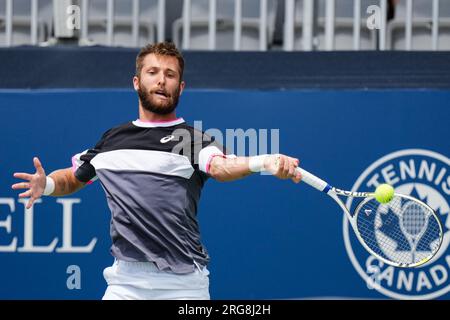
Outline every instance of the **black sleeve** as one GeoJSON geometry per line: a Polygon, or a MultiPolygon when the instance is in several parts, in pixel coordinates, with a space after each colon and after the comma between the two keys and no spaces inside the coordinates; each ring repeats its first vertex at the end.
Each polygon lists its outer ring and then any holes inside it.
{"type": "Polygon", "coordinates": [[[100,153],[104,145],[110,130],[106,131],[102,137],[97,143],[93,149],[89,149],[77,154],[72,157],[72,169],[74,172],[75,176],[79,181],[87,183],[91,183],[97,179],[95,170],[94,166],[90,163],[93,158],[99,153],[100,153]]]}

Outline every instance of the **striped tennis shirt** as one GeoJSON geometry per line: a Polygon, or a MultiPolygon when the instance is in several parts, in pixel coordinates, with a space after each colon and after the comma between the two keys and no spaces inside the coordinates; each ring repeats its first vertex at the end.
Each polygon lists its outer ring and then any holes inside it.
{"type": "Polygon", "coordinates": [[[209,260],[209,255],[201,242],[197,214],[197,210],[202,188],[208,177],[209,164],[214,156],[224,156],[222,146],[200,131],[186,124],[182,118],[166,122],[146,122],[137,120],[112,128],[105,133],[95,147],[75,155],[72,159],[74,174],[79,181],[90,183],[98,178],[103,187],[111,213],[110,235],[112,240],[111,254],[118,259],[128,261],[150,261],[155,263],[158,269],[182,274],[194,271],[196,263],[205,267],[209,260]]]}

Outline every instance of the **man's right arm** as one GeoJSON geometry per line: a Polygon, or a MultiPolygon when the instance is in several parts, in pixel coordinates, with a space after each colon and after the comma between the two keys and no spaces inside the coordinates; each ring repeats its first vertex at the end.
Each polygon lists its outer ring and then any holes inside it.
{"type": "Polygon", "coordinates": [[[12,185],[12,189],[29,189],[19,195],[19,198],[30,198],[26,206],[27,209],[31,208],[35,200],[39,199],[43,195],[61,196],[70,194],[75,192],[82,188],[86,183],[79,181],[75,176],[71,168],[62,169],[54,171],[48,176],[46,176],[45,172],[38,158],[36,157],[32,160],[37,171],[33,174],[25,173],[14,173],[14,177],[25,180],[27,181],[18,183],[12,185]]]}

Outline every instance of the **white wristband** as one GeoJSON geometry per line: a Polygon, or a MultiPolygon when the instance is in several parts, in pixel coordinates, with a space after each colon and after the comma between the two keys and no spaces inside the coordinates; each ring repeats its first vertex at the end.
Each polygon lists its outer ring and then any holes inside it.
{"type": "Polygon", "coordinates": [[[46,185],[44,190],[43,195],[47,196],[50,195],[54,192],[55,188],[55,183],[53,179],[51,177],[47,176],[46,179],[46,185]]]}
{"type": "Polygon", "coordinates": [[[255,172],[260,172],[265,170],[264,163],[265,160],[268,155],[267,154],[263,154],[265,155],[262,155],[250,157],[249,162],[249,167],[250,171],[255,172]]]}

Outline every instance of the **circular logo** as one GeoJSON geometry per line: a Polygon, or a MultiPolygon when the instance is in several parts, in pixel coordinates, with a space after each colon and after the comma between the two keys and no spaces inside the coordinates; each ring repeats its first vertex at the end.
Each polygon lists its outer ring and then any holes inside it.
{"type": "MultiPolygon", "coordinates": [[[[444,237],[442,245],[437,254],[427,263],[417,268],[397,268],[386,264],[370,254],[362,247],[344,215],[343,226],[343,231],[345,246],[351,261],[358,273],[367,284],[368,288],[376,290],[382,294],[392,298],[401,299],[431,299],[439,297],[450,291],[450,254],[448,250],[450,239],[450,206],[450,159],[436,152],[420,149],[406,149],[389,154],[374,162],[362,173],[351,189],[357,191],[374,190],[378,184],[388,183],[394,186],[396,192],[418,198],[434,209],[442,222],[444,237]]],[[[359,202],[349,198],[346,204],[352,211],[359,202]]],[[[420,232],[417,232],[415,241],[420,241],[420,232]]],[[[378,238],[383,234],[376,234],[378,238]]],[[[379,229],[373,231],[380,233],[379,229]]],[[[423,250],[419,246],[418,250],[423,250]]]]}

